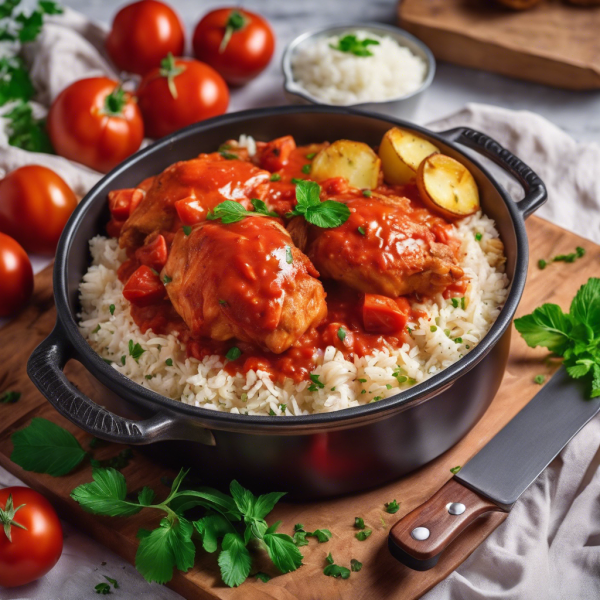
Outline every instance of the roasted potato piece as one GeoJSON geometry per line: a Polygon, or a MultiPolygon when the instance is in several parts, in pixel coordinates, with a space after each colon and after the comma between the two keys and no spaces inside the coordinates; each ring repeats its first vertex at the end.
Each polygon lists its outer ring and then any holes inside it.
{"type": "Polygon", "coordinates": [[[335,177],[344,177],[351,186],[363,189],[373,189],[377,187],[381,162],[377,155],[368,145],[361,142],[346,140],[338,140],[322,150],[314,157],[311,172],[311,178],[318,182],[335,177]]]}
{"type": "Polygon", "coordinates": [[[474,178],[465,166],[451,157],[438,153],[430,156],[420,164],[417,174],[417,185],[424,203],[447,219],[455,219],[465,217],[476,212],[480,206],[478,189],[474,178]]]}
{"type": "Polygon", "coordinates": [[[406,131],[394,127],[386,132],[379,147],[379,155],[381,159],[384,178],[387,183],[395,185],[405,185],[416,178],[416,173],[423,160],[432,154],[441,152],[438,148],[426,140],[406,131]]]}
{"type": "Polygon", "coordinates": [[[541,0],[495,0],[500,4],[506,7],[510,8],[514,10],[526,10],[533,7],[541,2],[541,0]]]}

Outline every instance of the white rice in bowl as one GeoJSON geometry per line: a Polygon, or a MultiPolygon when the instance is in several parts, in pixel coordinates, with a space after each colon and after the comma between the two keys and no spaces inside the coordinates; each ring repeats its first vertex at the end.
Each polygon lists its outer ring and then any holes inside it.
{"type": "Polygon", "coordinates": [[[367,39],[378,41],[378,45],[371,45],[367,47],[372,56],[360,56],[334,49],[344,35],[318,38],[313,42],[301,45],[292,57],[291,62],[294,80],[319,101],[334,105],[347,105],[395,99],[411,93],[420,87],[426,76],[427,64],[422,58],[413,54],[409,48],[402,46],[393,38],[386,36],[379,36],[367,31],[352,31],[359,41],[367,39]]]}
{"type": "Polygon", "coordinates": [[[461,266],[471,281],[463,302],[444,299],[441,294],[413,306],[428,315],[410,323],[410,342],[397,349],[391,348],[348,361],[333,345],[327,348],[322,359],[314,371],[326,387],[309,392],[310,382],[295,383],[288,378],[283,385],[276,385],[265,372],[251,371],[233,376],[224,371],[221,357],[208,355],[202,362],[186,356],[185,348],[175,335],[157,336],[151,331],[142,334],[130,315],[129,304],[122,295],[123,286],[117,276],[118,267],[126,258],[116,239],[97,236],[90,241],[92,262],[80,286],[80,330],[93,349],[118,371],[139,384],[158,393],[194,406],[239,414],[262,415],[302,415],[333,411],[377,401],[423,381],[457,361],[481,341],[499,314],[508,292],[508,279],[504,272],[503,247],[493,221],[479,212],[455,225],[455,235],[461,242],[461,266]],[[144,351],[137,361],[129,353],[130,344],[139,344],[144,351]]]}

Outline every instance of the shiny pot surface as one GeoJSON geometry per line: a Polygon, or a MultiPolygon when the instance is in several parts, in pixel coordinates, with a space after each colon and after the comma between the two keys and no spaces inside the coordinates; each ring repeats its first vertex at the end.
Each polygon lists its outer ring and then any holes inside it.
{"type": "Polygon", "coordinates": [[[528,257],[524,218],[545,202],[546,191],[542,182],[527,166],[487,136],[464,127],[437,134],[405,122],[341,108],[315,106],[268,108],[226,115],[188,127],[140,151],[103,178],[80,203],[63,232],[55,260],[54,289],[58,317],[54,331],[33,353],[28,364],[28,375],[58,411],[87,432],[102,439],[129,444],[156,444],[151,453],[172,460],[176,466],[196,466],[204,481],[216,483],[236,478],[256,489],[284,490],[297,498],[327,497],[357,491],[384,483],[420,467],[453,446],[474,426],[494,398],[505,370],[510,340],[510,325],[524,288],[528,257]],[[238,415],[194,407],[167,398],[138,385],[110,367],[90,347],[77,328],[78,286],[89,264],[88,240],[103,231],[108,220],[107,192],[113,189],[131,187],[179,160],[187,160],[243,133],[264,141],[290,133],[300,143],[348,138],[377,146],[384,132],[394,124],[413,131],[435,143],[443,152],[463,162],[470,169],[479,186],[483,211],[495,220],[505,247],[507,273],[511,282],[508,299],[499,317],[480,344],[455,364],[417,386],[379,402],[331,413],[286,417],[267,417],[238,415]],[[62,369],[72,357],[82,363],[89,372],[120,399],[114,411],[129,415],[125,418],[93,402],[68,381],[62,369]],[[500,165],[523,185],[526,197],[516,204],[480,163],[464,152],[466,145],[500,165]]]}

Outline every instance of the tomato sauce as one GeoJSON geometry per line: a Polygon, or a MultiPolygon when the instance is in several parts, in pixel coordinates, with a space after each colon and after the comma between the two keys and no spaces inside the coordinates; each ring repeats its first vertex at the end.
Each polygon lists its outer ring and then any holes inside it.
{"type": "MultiPolygon", "coordinates": [[[[326,292],[327,317],[315,327],[310,327],[290,348],[279,354],[265,351],[256,344],[236,339],[218,342],[191,331],[166,295],[160,302],[147,306],[131,306],[132,317],[143,333],[151,328],[158,336],[175,332],[186,347],[188,356],[201,360],[210,354],[223,357],[226,372],[232,374],[259,369],[268,373],[275,382],[282,383],[287,377],[297,382],[308,379],[328,346],[333,346],[349,360],[371,354],[386,347],[397,348],[409,339],[406,327],[392,335],[379,335],[365,331],[361,305],[363,294],[341,283],[329,279],[322,282],[326,292]],[[225,356],[233,346],[242,351],[238,359],[226,361],[225,356]]],[[[391,263],[397,264],[398,258],[382,247],[382,239],[394,239],[395,233],[387,219],[390,208],[377,200],[378,195],[393,199],[409,207],[411,221],[423,235],[449,246],[458,257],[459,244],[450,234],[452,226],[443,219],[432,214],[421,202],[416,185],[400,186],[381,185],[367,198],[358,190],[350,189],[344,179],[331,179],[321,183],[324,195],[349,204],[352,213],[346,224],[328,231],[332,251],[345,252],[349,260],[361,265],[372,261],[374,266],[385,269],[391,263]],[[372,235],[372,245],[366,244],[359,228],[372,235]],[[364,209],[352,210],[352,203],[360,199],[364,209]]],[[[256,328],[269,329],[276,325],[282,281],[277,274],[286,261],[284,256],[269,263],[252,261],[254,243],[281,246],[281,239],[265,239],[245,242],[248,247],[234,249],[224,239],[214,247],[213,255],[222,273],[218,294],[228,297],[231,307],[247,306],[249,298],[256,298],[256,310],[244,316],[255,323],[256,328]],[[232,272],[254,268],[257,286],[244,287],[234,275],[228,275],[229,266],[232,272]],[[277,272],[269,271],[271,265],[277,272]]],[[[270,165],[277,167],[269,180],[259,180],[253,187],[253,194],[281,216],[292,210],[296,204],[294,179],[310,179],[310,167],[313,156],[327,144],[313,144],[308,146],[271,148],[270,165]],[[285,158],[279,166],[276,160],[285,153],[285,158]]],[[[209,210],[229,196],[250,209],[248,202],[238,196],[245,184],[235,173],[240,161],[230,161],[226,168],[217,169],[210,177],[221,177],[218,194],[210,194],[209,210]],[[226,179],[231,176],[236,184],[228,187],[226,179]]],[[[119,279],[125,283],[141,264],[139,258],[144,252],[129,253],[130,257],[119,269],[119,279]]],[[[464,278],[445,288],[444,297],[464,296],[469,281],[464,278]]],[[[178,184],[188,191],[194,189],[197,173],[183,169],[178,184]]],[[[405,319],[414,320],[425,315],[403,307],[405,319]]],[[[409,307],[404,296],[398,299],[399,306],[409,307]]],[[[244,219],[238,227],[249,227],[251,219],[244,219]]],[[[174,235],[165,235],[170,249],[174,235]]],[[[310,275],[318,275],[308,260],[310,275]]],[[[258,142],[259,153],[266,146],[258,142]]],[[[217,163],[222,159],[212,154],[217,163]]],[[[223,235],[227,237],[227,229],[223,227],[223,235]]]]}

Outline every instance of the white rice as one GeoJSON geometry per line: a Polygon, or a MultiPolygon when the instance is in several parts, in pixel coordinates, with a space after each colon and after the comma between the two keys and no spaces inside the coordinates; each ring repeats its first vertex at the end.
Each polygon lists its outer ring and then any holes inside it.
{"type": "Polygon", "coordinates": [[[465,296],[465,307],[456,306],[440,295],[415,306],[429,315],[407,325],[412,329],[410,342],[397,349],[389,348],[364,357],[348,360],[333,346],[326,349],[322,360],[313,372],[318,374],[325,387],[314,392],[308,391],[309,381],[296,384],[288,378],[282,386],[275,384],[265,372],[257,371],[232,376],[222,369],[223,363],[218,356],[208,356],[202,362],[186,356],[185,348],[174,335],[159,336],[150,331],[143,335],[130,315],[129,304],[122,296],[123,286],[117,276],[117,269],[126,257],[117,240],[96,236],[89,242],[93,261],[80,286],[81,312],[79,329],[92,348],[111,363],[113,368],[138,383],[163,395],[191,405],[216,410],[255,415],[298,415],[333,411],[377,401],[423,381],[455,362],[479,343],[497,317],[507,296],[508,279],[503,271],[503,248],[493,221],[480,213],[457,223],[455,236],[461,240],[461,265],[471,282],[465,296]],[[141,345],[144,351],[137,361],[129,355],[129,340],[141,345]],[[475,233],[481,234],[481,241],[476,240],[475,233]],[[114,315],[109,309],[114,304],[114,315]],[[173,365],[165,364],[170,358],[173,365]]]}
{"type": "Polygon", "coordinates": [[[425,61],[390,37],[377,35],[366,31],[352,31],[358,40],[371,39],[378,41],[380,45],[369,45],[368,49],[373,56],[359,56],[334,49],[343,35],[317,39],[312,43],[299,47],[292,57],[292,68],[295,81],[319,101],[335,105],[347,105],[393,99],[409,94],[419,88],[425,77],[427,66],[425,61]]]}

